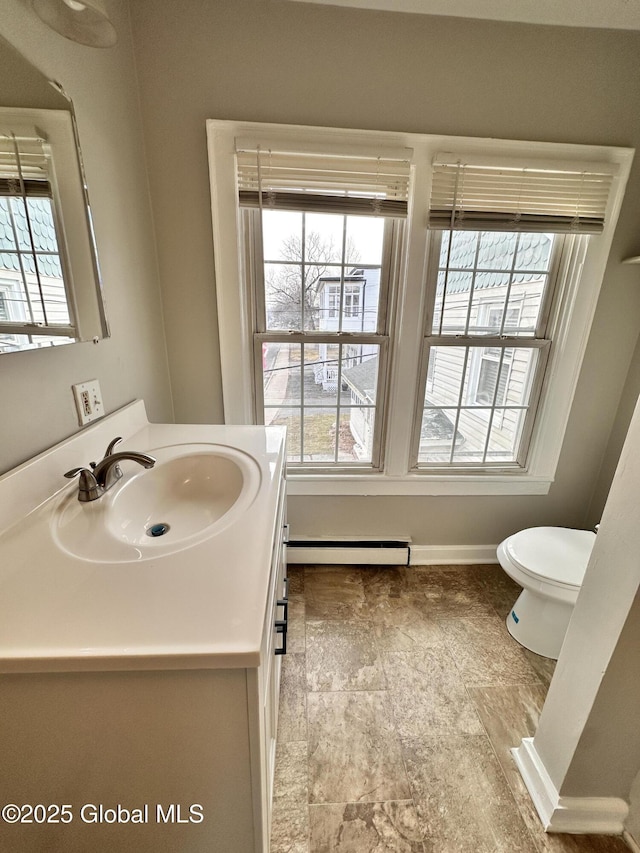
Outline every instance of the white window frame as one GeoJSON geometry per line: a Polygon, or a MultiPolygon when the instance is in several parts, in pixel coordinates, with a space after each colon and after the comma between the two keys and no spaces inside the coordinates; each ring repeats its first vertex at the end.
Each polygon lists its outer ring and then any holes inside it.
{"type": "Polygon", "coordinates": [[[214,255],[225,422],[231,424],[252,424],[254,416],[251,317],[251,297],[243,283],[246,260],[240,248],[241,218],[237,200],[235,141],[237,137],[265,140],[302,151],[377,156],[412,149],[412,182],[402,255],[398,260],[399,282],[392,304],[393,328],[389,370],[389,388],[383,433],[385,466],[381,472],[288,473],[288,492],[293,495],[483,495],[547,494],[554,479],[579,373],[634,152],[633,149],[553,143],[511,141],[210,120],[207,124],[211,188],[214,255]],[[574,240],[570,251],[562,257],[562,282],[550,322],[553,344],[546,372],[526,469],[506,473],[410,471],[414,423],[422,407],[424,368],[422,348],[426,299],[423,285],[428,259],[428,209],[433,161],[439,153],[460,151],[488,158],[519,157],[537,166],[562,161],[588,169],[594,162],[607,163],[616,169],[608,204],[603,234],[574,240]]]}
{"type": "MultiPolygon", "coordinates": [[[[489,348],[496,348],[503,354],[520,346],[526,349],[535,349],[537,361],[529,375],[524,399],[528,400],[527,407],[516,442],[516,457],[513,461],[500,463],[487,461],[482,463],[464,462],[428,463],[419,461],[419,451],[422,414],[417,415],[415,423],[411,467],[419,471],[452,473],[473,471],[494,473],[515,473],[525,468],[545,370],[552,341],[550,328],[554,302],[565,284],[562,272],[562,259],[571,240],[580,238],[557,234],[549,260],[535,328],[530,336],[517,336],[509,341],[501,335],[488,335],[486,331],[490,326],[489,314],[497,302],[487,294],[480,296],[475,326],[471,326],[471,315],[474,302],[474,289],[470,290],[468,307],[462,309],[466,317],[468,332],[459,334],[443,328],[441,333],[433,330],[437,298],[437,284],[440,266],[442,232],[435,231],[430,238],[431,247],[426,280],[427,304],[425,320],[420,391],[420,397],[424,401],[429,380],[428,366],[432,347],[469,347],[464,359],[469,378],[465,394],[460,393],[459,408],[455,405],[443,414],[452,421],[452,429],[457,433],[463,410],[472,405],[474,417],[501,428],[504,418],[498,399],[486,404],[487,408],[475,408],[482,363],[489,348]],[[484,327],[485,334],[478,330],[484,327]]],[[[505,327],[509,312],[516,310],[520,316],[521,304],[511,305],[511,286],[508,287],[509,306],[498,304],[500,316],[504,313],[505,327]]],[[[497,359],[501,374],[504,355],[499,355],[497,359]]],[[[484,453],[488,451],[489,437],[487,433],[484,453]]],[[[507,384],[511,369],[511,360],[508,366],[507,384]]],[[[470,274],[476,267],[469,267],[470,274]]]]}

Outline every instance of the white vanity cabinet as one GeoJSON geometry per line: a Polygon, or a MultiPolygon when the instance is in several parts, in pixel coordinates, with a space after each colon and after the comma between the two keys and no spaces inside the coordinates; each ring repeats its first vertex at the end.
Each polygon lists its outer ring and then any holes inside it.
{"type": "MultiPolygon", "coordinates": [[[[45,850],[153,853],[268,853],[281,664],[287,624],[285,438],[280,428],[183,426],[189,442],[232,441],[261,465],[261,487],[245,519],[185,556],[173,554],[169,566],[162,559],[108,564],[43,556],[40,508],[31,512],[25,531],[18,523],[0,535],[0,805],[16,804],[22,817],[15,823],[0,820],[0,850],[28,853],[45,850]],[[24,573],[24,588],[15,586],[24,573]]],[[[169,425],[147,425],[131,426],[131,444],[143,450],[170,444],[174,434],[169,425]]],[[[116,423],[97,434],[100,447],[106,435],[125,432],[116,423]]]]}
{"type": "Polygon", "coordinates": [[[288,538],[288,526],[285,522],[286,494],[283,487],[281,505],[279,509],[278,535],[275,540],[272,562],[272,572],[273,582],[270,589],[270,598],[267,611],[272,617],[266,620],[263,641],[263,661],[257,670],[251,670],[247,672],[249,708],[255,713],[250,713],[252,737],[252,763],[254,775],[260,778],[259,800],[254,803],[255,810],[254,823],[261,828],[262,840],[257,843],[256,850],[265,853],[269,848],[266,842],[270,836],[278,713],[282,656],[286,653],[287,624],[288,620],[288,583],[286,575],[286,545],[288,538]]]}

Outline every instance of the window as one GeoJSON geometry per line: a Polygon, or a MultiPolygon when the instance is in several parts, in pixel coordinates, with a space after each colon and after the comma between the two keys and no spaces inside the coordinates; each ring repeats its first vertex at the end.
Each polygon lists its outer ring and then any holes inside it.
{"type": "Polygon", "coordinates": [[[357,465],[375,466],[379,464],[376,422],[379,366],[386,363],[389,337],[385,327],[389,264],[384,262],[394,226],[380,218],[298,211],[258,210],[246,212],[246,242],[253,246],[262,234],[263,256],[249,267],[256,271],[256,322],[254,332],[254,350],[266,353],[261,382],[256,389],[256,404],[265,424],[286,424],[289,429],[288,462],[296,466],[357,465]],[[358,381],[354,374],[356,366],[368,373],[369,395],[354,394],[350,389],[358,381]],[[366,291],[368,313],[361,311],[361,295],[366,291]],[[358,426],[367,422],[366,438],[358,426]],[[353,268],[355,260],[367,266],[353,268]]]}
{"type": "Polygon", "coordinates": [[[545,494],[553,480],[578,372],[632,155],[628,150],[536,143],[505,142],[213,121],[208,123],[215,255],[225,416],[227,423],[286,423],[289,428],[289,489],[294,494],[545,494]],[[465,156],[438,153],[467,150],[465,156]]]}
{"type": "Polygon", "coordinates": [[[418,449],[417,467],[444,466],[515,466],[524,467],[531,428],[551,341],[546,337],[549,308],[556,285],[558,257],[564,241],[555,234],[465,230],[439,233],[433,239],[433,253],[439,260],[432,264],[428,277],[433,320],[424,342],[429,362],[418,449]]]}
{"type": "Polygon", "coordinates": [[[54,178],[50,147],[43,135],[33,128],[21,129],[14,123],[11,129],[0,132],[0,273],[4,286],[5,312],[0,318],[0,352],[72,342],[76,336],[67,284],[70,276],[64,274],[65,261],[61,228],[54,200],[53,184],[54,178]]]}
{"type": "Polygon", "coordinates": [[[381,158],[334,158],[259,150],[242,152],[239,158],[240,205],[244,212],[244,249],[247,256],[247,286],[254,302],[253,332],[256,417],[265,423],[288,426],[288,461],[292,468],[379,468],[381,464],[381,421],[378,408],[384,397],[390,338],[388,323],[392,245],[399,232],[398,218],[406,214],[407,165],[404,160],[381,162],[381,158]],[[389,196],[394,196],[389,212],[397,216],[383,216],[389,196]]]}

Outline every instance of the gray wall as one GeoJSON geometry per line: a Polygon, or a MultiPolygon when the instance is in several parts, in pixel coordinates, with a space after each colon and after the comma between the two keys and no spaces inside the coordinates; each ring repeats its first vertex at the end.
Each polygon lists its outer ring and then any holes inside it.
{"type": "MultiPolygon", "coordinates": [[[[215,118],[625,146],[640,145],[640,77],[637,70],[640,34],[497,23],[257,0],[182,0],[136,0],[131,9],[162,286],[176,415],[178,421],[220,421],[222,411],[205,132],[205,119],[215,118]]],[[[517,528],[541,523],[580,525],[585,522],[638,334],[640,311],[639,268],[619,266],[620,258],[640,252],[640,166],[634,166],[585,358],[556,481],[549,496],[494,498],[292,498],[289,505],[293,534],[410,534],[419,544],[493,544],[517,528]]],[[[613,468],[603,466],[599,492],[606,494],[613,468]]]]}
{"type": "MultiPolygon", "coordinates": [[[[616,415],[592,497],[587,517],[587,525],[592,526],[599,522],[608,495],[610,486],[627,433],[635,407],[640,395],[640,339],[636,346],[631,362],[616,415]]],[[[638,277],[640,280],[640,268],[636,268],[638,277]]],[[[615,348],[615,341],[610,345],[615,348]]]]}
{"type": "MultiPolygon", "coordinates": [[[[157,270],[127,3],[123,0],[109,0],[108,6],[120,36],[117,47],[105,51],[79,46],[50,31],[23,0],[0,0],[0,33],[47,76],[61,82],[75,104],[94,220],[112,338],[99,344],[85,343],[0,356],[0,398],[3,407],[0,422],[0,473],[7,470],[79,429],[70,385],[91,378],[100,379],[106,410],[110,412],[136,397],[145,398],[151,417],[159,421],[173,420],[157,270]]],[[[0,82],[0,95],[14,85],[23,87],[25,98],[31,98],[38,81],[27,74],[16,81],[7,75],[0,82]]]]}

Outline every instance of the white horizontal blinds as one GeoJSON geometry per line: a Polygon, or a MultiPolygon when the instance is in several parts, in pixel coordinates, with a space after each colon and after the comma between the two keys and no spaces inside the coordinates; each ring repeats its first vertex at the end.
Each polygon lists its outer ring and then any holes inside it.
{"type": "Polygon", "coordinates": [[[501,165],[477,165],[460,162],[436,162],[433,167],[433,179],[430,202],[429,227],[435,229],[486,231],[511,231],[596,234],[602,232],[614,171],[606,164],[581,168],[523,166],[509,163],[501,165]]]}
{"type": "Polygon", "coordinates": [[[51,197],[52,193],[49,178],[48,144],[34,130],[33,135],[25,136],[0,129],[0,195],[27,195],[35,197],[51,197]]]}
{"type": "Polygon", "coordinates": [[[244,207],[259,207],[267,209],[382,216],[403,218],[407,216],[410,169],[410,160],[378,156],[365,157],[273,151],[268,149],[237,150],[237,171],[239,204],[244,207]]]}

